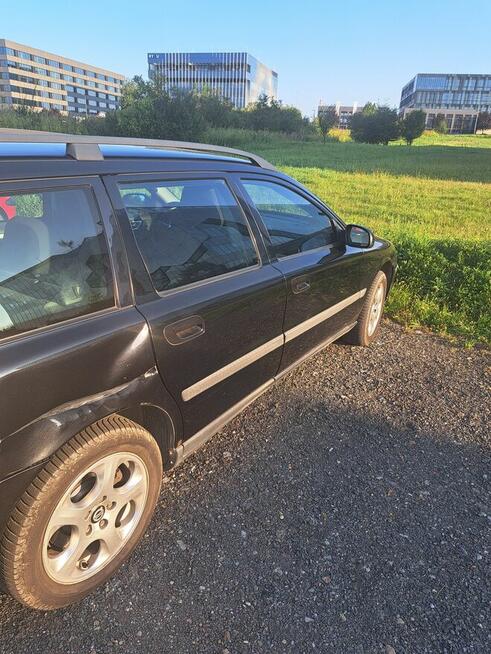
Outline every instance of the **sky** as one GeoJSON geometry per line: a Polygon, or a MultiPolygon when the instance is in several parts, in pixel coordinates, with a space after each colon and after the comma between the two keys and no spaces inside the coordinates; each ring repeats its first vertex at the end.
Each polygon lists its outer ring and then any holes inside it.
{"type": "Polygon", "coordinates": [[[22,0],[18,2],[0,0],[0,36],[124,74],[129,77],[139,74],[147,76],[147,52],[247,51],[278,73],[279,98],[285,103],[299,107],[305,115],[312,116],[320,100],[328,104],[372,101],[398,107],[402,87],[418,72],[491,73],[491,0],[456,1],[430,0],[106,0],[22,0]]]}

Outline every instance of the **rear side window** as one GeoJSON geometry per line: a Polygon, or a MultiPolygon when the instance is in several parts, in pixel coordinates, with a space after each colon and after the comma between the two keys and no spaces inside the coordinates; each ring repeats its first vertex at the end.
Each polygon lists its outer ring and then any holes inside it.
{"type": "Polygon", "coordinates": [[[248,195],[260,214],[270,237],[272,253],[279,258],[322,247],[331,243],[336,239],[336,231],[329,216],[300,194],[280,184],[268,181],[252,180],[243,180],[242,183],[248,195]]]}
{"type": "Polygon", "coordinates": [[[106,308],[114,305],[113,286],[109,257],[101,220],[91,190],[81,189],[55,190],[31,193],[16,193],[0,197],[0,204],[9,209],[4,213],[0,235],[0,338],[44,326],[106,308]]]}
{"type": "Polygon", "coordinates": [[[179,181],[174,180],[132,184],[120,184],[120,192],[139,248],[156,290],[161,292],[249,267],[258,263],[257,253],[246,221],[235,199],[224,180],[193,180],[179,181]]]}

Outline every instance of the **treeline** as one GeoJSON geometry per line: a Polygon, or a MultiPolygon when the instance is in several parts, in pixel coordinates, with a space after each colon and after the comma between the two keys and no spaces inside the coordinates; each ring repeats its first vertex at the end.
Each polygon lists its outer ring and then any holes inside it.
{"type": "MultiPolygon", "coordinates": [[[[402,137],[409,145],[424,132],[426,117],[424,112],[420,110],[411,112],[404,118],[400,118],[396,110],[386,106],[381,106],[368,102],[361,111],[352,115],[349,123],[351,138],[355,141],[376,144],[387,144],[402,137]]],[[[319,112],[317,120],[320,131],[325,141],[327,134],[331,128],[337,124],[338,119],[334,106],[328,106],[319,112]]]]}
{"type": "Polygon", "coordinates": [[[243,110],[235,109],[231,103],[206,90],[200,92],[175,90],[171,93],[164,91],[161,84],[137,76],[123,86],[121,108],[107,113],[105,117],[85,116],[65,116],[56,111],[45,111],[37,112],[27,107],[0,111],[0,127],[53,131],[68,133],[121,136],[178,140],[201,141],[209,127],[234,128],[249,130],[262,130],[296,135],[300,137],[316,134],[316,126],[297,109],[265,96],[243,110]]]}
{"type": "MultiPolygon", "coordinates": [[[[123,85],[120,110],[108,112],[104,117],[77,115],[64,115],[56,111],[36,111],[26,106],[0,112],[0,127],[110,136],[120,136],[193,141],[204,141],[208,128],[220,128],[226,134],[238,129],[242,131],[282,133],[302,140],[313,139],[320,134],[326,142],[331,129],[339,126],[339,117],[334,106],[324,107],[313,121],[303,116],[297,108],[284,105],[279,101],[263,96],[245,109],[235,109],[232,104],[206,89],[202,92],[177,90],[168,93],[158,81],[146,81],[141,77],[135,77],[123,85]]],[[[425,128],[425,114],[421,111],[413,111],[402,120],[395,109],[367,102],[362,111],[352,115],[349,126],[352,139],[359,142],[387,144],[402,137],[409,145],[422,134],[425,128]]],[[[444,116],[438,116],[434,128],[443,133],[447,128],[444,116]]],[[[484,113],[478,127],[485,129],[489,128],[484,113]]]]}

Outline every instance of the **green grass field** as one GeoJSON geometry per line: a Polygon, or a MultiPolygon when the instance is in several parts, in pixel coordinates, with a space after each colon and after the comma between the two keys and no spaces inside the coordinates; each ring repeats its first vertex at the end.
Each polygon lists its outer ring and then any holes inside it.
{"type": "Polygon", "coordinates": [[[331,141],[327,143],[297,141],[268,134],[254,134],[230,130],[211,130],[207,137],[214,142],[255,151],[307,186],[337,212],[345,221],[367,225],[381,236],[391,239],[397,245],[399,256],[398,281],[391,294],[387,308],[389,315],[408,326],[423,326],[470,344],[479,342],[491,345],[491,136],[425,134],[410,147],[397,143],[387,146],[331,141]]]}

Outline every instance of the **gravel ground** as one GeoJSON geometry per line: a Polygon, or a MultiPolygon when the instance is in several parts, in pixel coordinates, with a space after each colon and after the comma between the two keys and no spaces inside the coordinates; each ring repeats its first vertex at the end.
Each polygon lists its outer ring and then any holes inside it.
{"type": "Polygon", "coordinates": [[[235,654],[268,652],[370,654],[490,652],[489,518],[491,510],[489,494],[489,356],[485,351],[457,349],[430,335],[405,333],[400,327],[385,321],[379,341],[369,350],[335,344],[303,365],[268,392],[166,480],[155,518],[142,545],[113,580],[78,606],[52,613],[30,612],[5,596],[0,596],[0,652],[59,654],[134,652],[235,654]]]}

